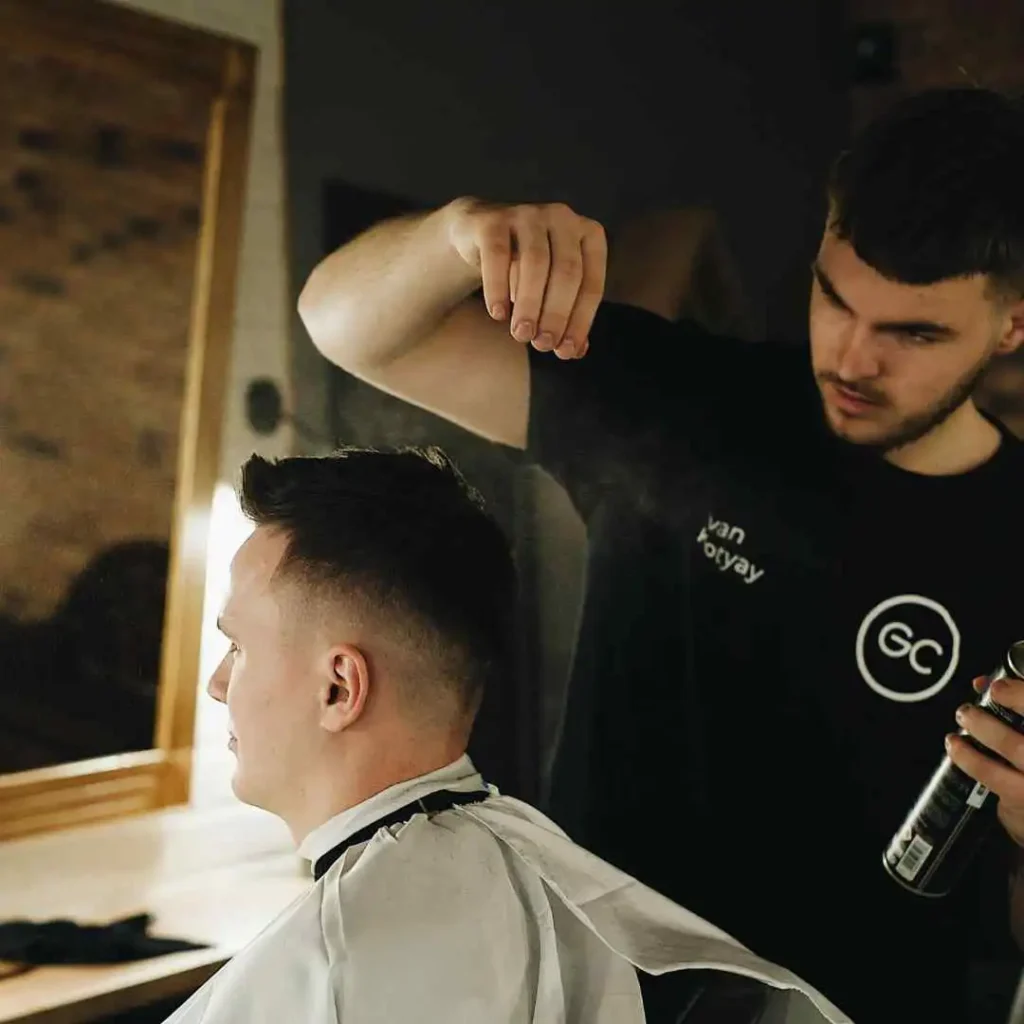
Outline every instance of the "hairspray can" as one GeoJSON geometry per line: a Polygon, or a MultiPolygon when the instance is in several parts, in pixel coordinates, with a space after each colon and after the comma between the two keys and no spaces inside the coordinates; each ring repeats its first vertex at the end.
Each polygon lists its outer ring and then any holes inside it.
{"type": "MultiPolygon", "coordinates": [[[[968,776],[945,756],[884,853],[883,864],[893,879],[920,896],[941,897],[949,892],[985,838],[994,821],[997,799],[988,789],[968,776]]],[[[990,695],[992,682],[1005,678],[1024,680],[1024,640],[1010,647],[1002,663],[987,679],[987,686],[974,703],[1019,732],[1024,733],[1024,717],[993,702],[990,695]]],[[[1005,760],[960,729],[959,734],[980,751],[998,760],[1005,760]]]]}

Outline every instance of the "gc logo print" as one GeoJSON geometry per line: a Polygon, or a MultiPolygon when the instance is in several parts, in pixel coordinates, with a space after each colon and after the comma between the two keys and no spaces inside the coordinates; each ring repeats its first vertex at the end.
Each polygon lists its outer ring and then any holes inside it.
{"type": "Polygon", "coordinates": [[[940,692],[952,678],[959,664],[961,636],[958,627],[946,608],[931,598],[910,594],[889,597],[869,611],[858,630],[856,641],[856,662],[862,678],[876,693],[893,701],[908,703],[926,700],[940,692]]]}

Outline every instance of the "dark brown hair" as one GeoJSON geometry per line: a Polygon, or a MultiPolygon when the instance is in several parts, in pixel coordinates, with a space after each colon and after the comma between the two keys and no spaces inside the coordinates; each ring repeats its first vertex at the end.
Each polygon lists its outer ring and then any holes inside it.
{"type": "Polygon", "coordinates": [[[830,184],[831,228],[844,240],[850,242],[861,259],[887,278],[909,284],[930,284],[957,277],[987,275],[996,293],[1018,299],[1024,295],[1024,189],[1020,188],[1024,158],[1024,102],[982,88],[963,88],[928,90],[896,103],[860,135],[834,166],[830,184]]]}
{"type": "Polygon", "coordinates": [[[440,653],[439,670],[459,689],[467,707],[477,707],[484,687],[503,671],[511,658],[517,582],[510,546],[500,528],[484,508],[482,500],[441,450],[405,448],[389,450],[346,448],[326,457],[291,457],[272,462],[254,455],[243,465],[239,498],[242,510],[255,525],[280,527],[288,536],[288,550],[276,572],[310,589],[365,601],[399,629],[413,628],[415,635],[430,634],[427,647],[440,653]]]}

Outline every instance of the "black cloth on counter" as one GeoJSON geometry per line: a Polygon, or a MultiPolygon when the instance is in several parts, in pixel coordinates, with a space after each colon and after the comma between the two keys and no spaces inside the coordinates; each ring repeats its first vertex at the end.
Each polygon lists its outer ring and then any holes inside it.
{"type": "Polygon", "coordinates": [[[208,946],[181,939],[155,937],[147,934],[153,918],[148,914],[140,914],[102,925],[86,924],[60,919],[41,922],[21,920],[0,923],[0,960],[29,967],[60,964],[104,964],[142,960],[176,952],[208,948],[208,946]]]}

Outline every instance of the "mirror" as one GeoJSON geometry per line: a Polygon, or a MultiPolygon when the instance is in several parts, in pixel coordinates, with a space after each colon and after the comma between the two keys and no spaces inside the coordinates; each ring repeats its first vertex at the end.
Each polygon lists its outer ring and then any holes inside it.
{"type": "Polygon", "coordinates": [[[255,57],[252,46],[95,0],[9,0],[0,8],[0,316],[0,838],[154,808],[187,799],[198,672],[208,513],[218,472],[224,384],[230,344],[255,57]]]}

